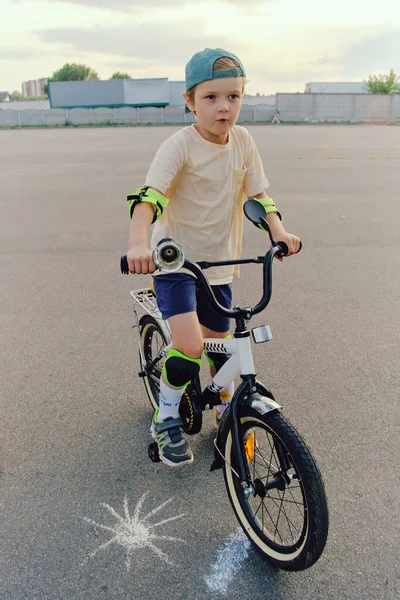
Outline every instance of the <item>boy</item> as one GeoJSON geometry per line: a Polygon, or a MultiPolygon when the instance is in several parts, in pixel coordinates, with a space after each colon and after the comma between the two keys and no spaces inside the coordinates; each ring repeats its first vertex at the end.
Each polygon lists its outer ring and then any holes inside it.
{"type": "MultiPolygon", "coordinates": [[[[148,172],[144,187],[128,198],[132,218],[129,237],[128,265],[130,273],[143,274],[154,273],[155,269],[148,243],[149,227],[154,223],[150,247],[154,248],[161,239],[170,237],[182,246],[186,256],[192,261],[237,259],[241,253],[243,200],[257,198],[266,208],[268,221],[274,238],[287,244],[290,255],[299,251],[299,238],[286,232],[280,221],[280,214],[266,191],[269,185],[254,142],[247,130],[235,125],[239,116],[245,85],[245,72],[239,57],[222,49],[205,49],[192,57],[186,66],[186,91],[184,95],[187,106],[196,116],[196,124],[184,128],[173,135],[161,145],[148,172]]],[[[164,319],[168,319],[172,335],[172,347],[167,354],[160,383],[160,403],[152,421],[151,434],[158,444],[161,461],[170,466],[181,466],[193,462],[193,454],[180,426],[179,405],[183,390],[200,370],[204,337],[226,337],[229,333],[229,320],[211,311],[205,298],[196,292],[196,280],[190,273],[180,272],[153,276],[158,307],[164,319]]],[[[231,283],[237,272],[231,265],[209,269],[208,278],[218,300],[224,306],[230,309],[232,296],[231,283]]],[[[220,406],[219,416],[228,405],[233,392],[233,385],[220,397],[226,402],[220,406]]],[[[220,355],[208,356],[210,364],[220,355]]],[[[218,361],[211,373],[221,365],[218,361]]]]}

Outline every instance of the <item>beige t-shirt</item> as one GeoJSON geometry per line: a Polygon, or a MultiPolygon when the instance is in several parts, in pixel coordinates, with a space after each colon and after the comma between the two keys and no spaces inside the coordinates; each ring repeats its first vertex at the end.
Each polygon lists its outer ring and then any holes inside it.
{"type": "MultiPolygon", "coordinates": [[[[245,200],[266,190],[269,185],[253,138],[245,128],[238,126],[232,128],[227,145],[215,144],[204,139],[193,125],[184,128],[173,135],[161,145],[151,165],[144,185],[156,188],[170,200],[160,219],[154,225],[151,237],[151,247],[154,248],[161,239],[170,237],[181,245],[187,258],[194,262],[205,260],[212,261],[236,259],[240,257],[242,248],[243,218],[242,206],[245,200]]],[[[212,285],[230,283],[238,274],[238,268],[231,266],[212,267],[207,272],[207,278],[212,285]]]]}

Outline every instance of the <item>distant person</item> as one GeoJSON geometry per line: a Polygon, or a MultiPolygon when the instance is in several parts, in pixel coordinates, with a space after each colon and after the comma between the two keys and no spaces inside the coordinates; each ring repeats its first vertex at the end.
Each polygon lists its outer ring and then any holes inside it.
{"type": "Polygon", "coordinates": [[[280,118],[280,113],[278,109],[276,108],[275,107],[274,115],[272,119],[272,123],[276,123],[280,124],[280,121],[281,123],[279,116],[280,118]]]}
{"type": "MultiPolygon", "coordinates": [[[[254,140],[247,129],[236,125],[240,113],[245,87],[245,70],[238,56],[221,49],[205,49],[192,57],[186,66],[186,91],[183,95],[187,106],[195,115],[197,122],[178,131],[161,145],[149,169],[144,186],[129,197],[131,222],[127,256],[130,274],[150,274],[156,271],[151,250],[164,238],[171,238],[180,243],[191,261],[225,261],[239,258],[242,247],[242,209],[245,199],[257,199],[265,208],[274,240],[286,242],[291,256],[299,250],[300,239],[284,230],[278,210],[266,191],[269,186],[254,140]],[[148,234],[151,223],[155,223],[149,249],[148,234]]],[[[224,338],[229,335],[230,320],[210,310],[204,291],[196,293],[196,280],[190,273],[157,273],[153,278],[157,304],[163,318],[168,321],[172,335],[172,345],[166,356],[160,381],[159,404],[152,421],[151,434],[157,442],[161,461],[172,468],[193,462],[193,455],[182,429],[183,423],[179,415],[179,406],[184,389],[199,372],[203,350],[203,337],[224,338]]],[[[231,307],[233,278],[237,275],[232,265],[210,268],[208,278],[220,304],[227,308],[231,307]]],[[[233,393],[233,384],[221,394],[222,404],[218,407],[217,420],[228,406],[233,393]]],[[[207,357],[214,372],[221,366],[221,355],[209,353],[207,357]]],[[[265,251],[265,241],[260,237],[260,243],[265,251]]]]}

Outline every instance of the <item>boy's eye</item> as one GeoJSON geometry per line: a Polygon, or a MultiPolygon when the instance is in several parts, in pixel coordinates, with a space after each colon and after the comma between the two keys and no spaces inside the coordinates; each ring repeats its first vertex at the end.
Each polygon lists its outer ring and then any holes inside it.
{"type": "Polygon", "coordinates": [[[211,100],[215,99],[215,95],[211,94],[205,97],[208,99],[212,99],[211,100]]]}
{"type": "Polygon", "coordinates": [[[239,98],[239,95],[237,94],[232,94],[229,96],[233,99],[239,98]]]}

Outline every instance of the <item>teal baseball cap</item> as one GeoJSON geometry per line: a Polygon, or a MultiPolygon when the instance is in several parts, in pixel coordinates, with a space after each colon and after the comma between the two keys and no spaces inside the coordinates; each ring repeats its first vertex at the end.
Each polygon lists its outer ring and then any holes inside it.
{"type": "MultiPolygon", "coordinates": [[[[244,68],[239,58],[234,54],[223,49],[218,48],[214,49],[206,48],[205,50],[195,53],[187,64],[185,70],[185,87],[187,92],[200,83],[217,78],[237,77],[241,76],[246,77],[244,68]],[[213,71],[215,62],[221,58],[230,58],[237,62],[238,67],[221,71],[213,71]]],[[[185,112],[191,112],[189,108],[185,105],[185,112]]]]}
{"type": "Polygon", "coordinates": [[[219,48],[214,49],[206,48],[205,50],[195,53],[187,64],[185,70],[186,92],[190,91],[193,87],[202,82],[218,78],[246,76],[244,68],[240,60],[235,54],[219,48]],[[232,69],[213,72],[214,63],[220,58],[229,58],[235,60],[239,66],[232,69]]]}

